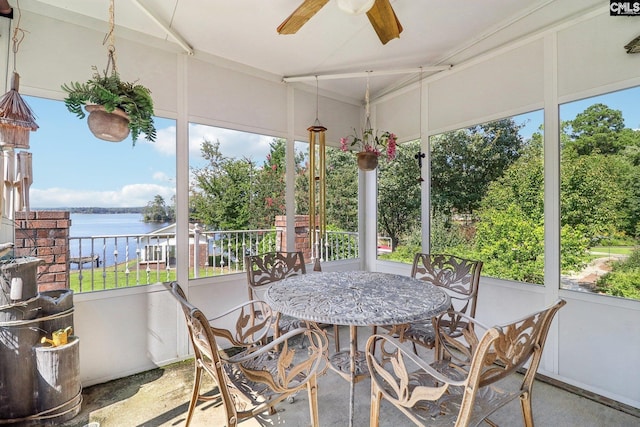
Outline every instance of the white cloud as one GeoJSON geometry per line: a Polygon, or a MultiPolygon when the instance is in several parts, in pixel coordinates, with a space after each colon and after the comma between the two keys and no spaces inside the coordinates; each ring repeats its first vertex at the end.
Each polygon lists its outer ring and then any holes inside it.
{"type": "Polygon", "coordinates": [[[169,175],[164,172],[160,171],[153,173],[152,178],[154,181],[165,182],[170,182],[174,180],[174,177],[169,176],[169,175]]]}
{"type": "Polygon", "coordinates": [[[41,190],[32,188],[30,192],[30,204],[32,209],[43,208],[84,207],[137,207],[146,206],[148,202],[153,200],[156,195],[161,195],[168,203],[175,192],[175,188],[154,184],[134,184],[127,185],[117,190],[101,191],[85,191],[63,188],[50,188],[45,190],[41,190]]]}
{"type": "MultiPolygon", "coordinates": [[[[189,129],[189,156],[191,160],[197,160],[201,159],[200,147],[203,141],[207,140],[212,142],[219,141],[221,151],[224,156],[232,158],[248,158],[259,162],[265,159],[269,149],[269,144],[273,141],[273,137],[198,124],[190,124],[189,129]]],[[[168,126],[157,131],[156,142],[150,143],[155,150],[164,155],[171,156],[175,156],[176,150],[176,126],[168,126]]]]}
{"type": "Polygon", "coordinates": [[[200,158],[200,145],[205,139],[212,142],[219,141],[222,154],[227,157],[236,158],[249,158],[259,161],[264,159],[269,150],[269,145],[273,137],[202,125],[194,124],[190,126],[190,158],[200,158]]]}
{"type": "Polygon", "coordinates": [[[145,141],[146,143],[151,144],[156,151],[166,156],[175,156],[176,152],[176,126],[168,126],[168,127],[157,130],[156,134],[156,138],[155,142],[151,143],[145,141]]]}

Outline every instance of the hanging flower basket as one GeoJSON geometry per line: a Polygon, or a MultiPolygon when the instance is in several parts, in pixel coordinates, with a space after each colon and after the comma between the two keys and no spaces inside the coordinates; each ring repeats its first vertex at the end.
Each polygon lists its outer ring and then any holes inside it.
{"type": "Polygon", "coordinates": [[[93,66],[93,77],[84,83],[76,82],[64,84],[60,87],[68,94],[64,100],[66,108],[82,120],[85,116],[84,107],[89,114],[88,125],[91,131],[97,138],[113,142],[123,141],[130,132],[134,147],[138,137],[143,133],[149,142],[153,142],[156,137],[156,131],[153,120],[154,110],[150,90],[138,83],[121,81],[115,62],[114,21],[114,0],[110,0],[109,18],[110,29],[105,38],[105,43],[109,41],[107,52],[107,66],[103,73],[98,72],[97,66],[93,66]]]}
{"type": "Polygon", "coordinates": [[[107,112],[102,105],[92,105],[85,105],[86,112],[89,112],[87,123],[90,130],[97,138],[112,142],[119,142],[124,140],[129,135],[130,131],[129,125],[130,121],[128,115],[122,110],[116,107],[111,113],[107,112]]]}
{"type": "Polygon", "coordinates": [[[396,135],[390,132],[386,131],[379,136],[370,126],[367,119],[367,126],[360,137],[354,129],[354,134],[340,139],[341,151],[349,151],[350,147],[356,147],[360,150],[356,153],[358,166],[361,170],[368,171],[376,169],[378,165],[378,158],[384,153],[387,160],[392,161],[396,155],[396,143],[397,139],[396,135]]]}
{"type": "Polygon", "coordinates": [[[149,89],[137,84],[121,81],[117,72],[105,70],[101,75],[94,65],[93,69],[94,73],[92,78],[85,83],[73,82],[61,86],[68,94],[64,101],[67,109],[81,119],[86,116],[84,109],[90,113],[88,124],[92,132],[97,138],[113,142],[124,141],[130,130],[133,144],[141,134],[145,134],[145,139],[152,143],[155,139],[156,131],[153,120],[153,103],[149,89]],[[124,127],[128,128],[125,135],[124,127]]]}
{"type": "Polygon", "coordinates": [[[357,161],[359,169],[366,171],[370,171],[376,169],[378,164],[378,156],[375,152],[367,151],[357,152],[357,161]]]}

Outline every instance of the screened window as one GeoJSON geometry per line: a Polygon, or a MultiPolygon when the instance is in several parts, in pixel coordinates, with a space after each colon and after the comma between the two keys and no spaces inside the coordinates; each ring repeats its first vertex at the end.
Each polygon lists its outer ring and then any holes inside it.
{"type": "Polygon", "coordinates": [[[597,293],[640,300],[640,130],[640,109],[637,105],[640,88],[637,87],[566,104],[560,106],[561,130],[561,265],[562,271],[561,288],[597,293]]]}
{"type": "Polygon", "coordinates": [[[531,113],[499,120],[434,136],[430,138],[431,160],[430,252],[451,254],[484,262],[482,275],[543,285],[544,269],[544,215],[543,148],[541,126],[543,115],[541,111],[531,113]]]}

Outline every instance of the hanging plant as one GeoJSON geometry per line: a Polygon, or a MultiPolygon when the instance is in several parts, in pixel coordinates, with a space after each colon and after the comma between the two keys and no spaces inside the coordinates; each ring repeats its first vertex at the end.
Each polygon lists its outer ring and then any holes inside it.
{"type": "Polygon", "coordinates": [[[93,133],[99,138],[114,142],[121,141],[126,138],[130,130],[134,146],[139,135],[145,133],[145,139],[151,142],[155,141],[156,133],[153,118],[153,103],[149,89],[141,85],[122,81],[115,69],[110,73],[106,70],[101,74],[94,65],[93,78],[84,83],[73,82],[61,86],[68,94],[64,101],[67,109],[82,119],[86,116],[83,107],[90,112],[89,119],[90,128],[94,125],[93,133]],[[126,134],[122,135],[123,123],[126,134]],[[112,121],[115,123],[106,123],[102,120],[112,121]],[[101,106],[103,108],[97,108],[93,105],[101,106]]]}
{"type": "Polygon", "coordinates": [[[139,84],[121,81],[117,69],[115,59],[114,32],[114,0],[110,2],[110,30],[105,39],[109,39],[107,68],[101,73],[93,66],[93,77],[85,83],[73,82],[60,86],[69,95],[63,100],[68,110],[82,119],[86,116],[84,109],[89,113],[88,124],[90,129],[96,137],[107,141],[118,142],[124,140],[130,131],[134,147],[139,136],[144,133],[145,139],[151,142],[155,141],[156,131],[153,120],[154,110],[150,90],[139,84]]]}

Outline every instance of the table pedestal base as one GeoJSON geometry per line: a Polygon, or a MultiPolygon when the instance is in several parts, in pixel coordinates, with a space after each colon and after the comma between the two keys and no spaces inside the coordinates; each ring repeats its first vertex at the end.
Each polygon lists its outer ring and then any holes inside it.
{"type": "MultiPolygon", "coordinates": [[[[351,362],[352,360],[349,351],[341,351],[330,356],[329,359],[330,365],[332,369],[346,380],[351,382],[351,362]]],[[[369,376],[368,368],[366,362],[365,353],[361,351],[357,351],[354,359],[355,365],[355,383],[369,376]]]]}

